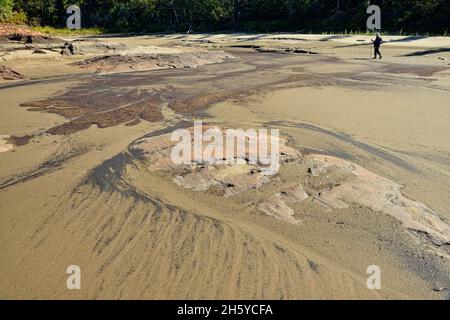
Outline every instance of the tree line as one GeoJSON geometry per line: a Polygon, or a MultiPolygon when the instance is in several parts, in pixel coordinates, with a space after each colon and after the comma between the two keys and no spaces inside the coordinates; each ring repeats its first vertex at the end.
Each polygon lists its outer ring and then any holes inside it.
{"type": "Polygon", "coordinates": [[[367,7],[372,4],[379,5],[382,11],[382,30],[394,32],[447,34],[450,28],[450,1],[446,0],[317,0],[126,0],[0,0],[0,20],[22,22],[32,25],[46,25],[64,28],[67,17],[66,8],[70,5],[78,5],[81,9],[83,27],[99,27],[112,32],[134,32],[186,31],[190,28],[196,31],[206,31],[227,30],[269,32],[282,31],[321,32],[325,31],[336,32],[366,31],[367,7]]]}

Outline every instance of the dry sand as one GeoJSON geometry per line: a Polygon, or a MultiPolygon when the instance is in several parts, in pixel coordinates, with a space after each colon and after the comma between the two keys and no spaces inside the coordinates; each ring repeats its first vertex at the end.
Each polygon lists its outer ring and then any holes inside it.
{"type": "Polygon", "coordinates": [[[11,150],[12,150],[13,146],[12,144],[8,143],[9,135],[0,135],[0,154],[1,152],[5,152],[11,150]]]}
{"type": "Polygon", "coordinates": [[[286,34],[266,35],[227,34],[195,35],[87,38],[75,42],[83,54],[65,57],[45,48],[46,54],[32,54],[27,48],[2,54],[2,64],[24,75],[25,80],[0,84],[0,272],[0,298],[123,299],[167,298],[362,299],[443,299],[450,285],[450,142],[450,61],[449,38],[385,37],[384,60],[371,61],[370,37],[286,34]],[[289,159],[285,159],[278,175],[264,180],[249,166],[178,168],[167,161],[168,134],[180,126],[191,126],[195,117],[210,125],[233,128],[279,128],[289,159]],[[82,273],[82,290],[67,291],[65,269],[70,265],[80,265],[82,273]],[[382,272],[382,290],[369,290],[366,285],[368,265],[380,265],[382,272]],[[90,69],[90,61],[103,61],[90,69]]]}

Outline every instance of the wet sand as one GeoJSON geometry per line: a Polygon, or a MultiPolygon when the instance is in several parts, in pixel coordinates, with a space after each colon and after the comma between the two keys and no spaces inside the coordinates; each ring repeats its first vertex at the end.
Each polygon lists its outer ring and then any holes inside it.
{"type": "MultiPolygon", "coordinates": [[[[26,80],[0,83],[0,134],[11,136],[8,141],[16,144],[13,149],[0,153],[0,298],[125,299],[165,298],[292,299],[445,299],[450,282],[450,245],[446,240],[450,218],[450,110],[447,102],[450,95],[450,72],[449,59],[448,38],[407,40],[391,37],[383,48],[386,59],[371,61],[366,37],[334,37],[303,35],[170,35],[99,39],[107,43],[134,46],[157,47],[157,52],[190,53],[200,50],[224,52],[231,57],[216,63],[166,69],[100,74],[69,64],[91,58],[91,55],[65,60],[47,60],[48,70],[30,66],[42,60],[11,59],[7,65],[25,75],[26,80]],[[189,173],[178,168],[151,170],[156,161],[136,151],[142,141],[150,141],[182,126],[192,126],[194,118],[207,124],[235,128],[277,128],[289,147],[301,153],[294,161],[284,163],[278,176],[254,188],[233,192],[231,183],[199,192],[174,181],[189,173]],[[76,264],[82,269],[82,290],[66,290],[66,266],[76,264]],[[382,272],[382,290],[369,290],[366,285],[368,265],[380,265],[382,272]],[[413,207],[406,216],[429,224],[440,235],[418,229],[396,214],[413,207]],[[384,187],[392,189],[394,207],[381,206],[385,198],[368,198],[370,188],[383,195],[384,187]],[[370,180],[351,178],[355,174],[338,167],[345,160],[366,175],[380,177],[370,180]],[[319,170],[324,156],[336,164],[319,170]],[[348,188],[365,191],[355,200],[348,188]],[[435,212],[441,223],[428,215],[435,212]],[[421,54],[427,50],[439,50],[435,53],[421,54]]],[[[239,174],[233,181],[241,183],[239,174]]]]}

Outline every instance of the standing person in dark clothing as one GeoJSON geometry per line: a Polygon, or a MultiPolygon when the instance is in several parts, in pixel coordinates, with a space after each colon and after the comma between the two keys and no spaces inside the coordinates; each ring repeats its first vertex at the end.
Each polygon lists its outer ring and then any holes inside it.
{"type": "Polygon", "coordinates": [[[374,55],[373,59],[376,59],[378,55],[379,56],[379,60],[380,58],[381,60],[382,56],[380,52],[380,47],[383,41],[378,32],[376,35],[376,36],[375,40],[372,40],[374,48],[374,55]]]}

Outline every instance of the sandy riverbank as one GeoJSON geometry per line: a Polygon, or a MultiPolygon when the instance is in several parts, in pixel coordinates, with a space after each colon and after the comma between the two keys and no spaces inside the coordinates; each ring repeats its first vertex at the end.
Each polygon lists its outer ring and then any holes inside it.
{"type": "Polygon", "coordinates": [[[2,64],[23,74],[25,79],[0,83],[0,133],[16,144],[12,153],[3,138],[0,152],[0,298],[148,298],[381,299],[445,299],[450,282],[450,210],[450,109],[447,102],[450,97],[450,39],[442,38],[385,37],[384,59],[372,61],[368,36],[207,34],[181,35],[63,39],[79,46],[81,54],[65,57],[51,51],[39,55],[23,49],[2,55],[2,64]],[[284,162],[278,175],[266,180],[256,175],[251,167],[209,168],[201,164],[194,168],[173,167],[166,161],[167,135],[180,126],[192,126],[194,119],[202,119],[205,124],[222,128],[278,128],[290,159],[284,162]],[[82,291],[66,290],[66,266],[76,264],[82,269],[82,291]],[[382,290],[369,290],[366,285],[368,265],[380,265],[382,272],[382,290]]]}

